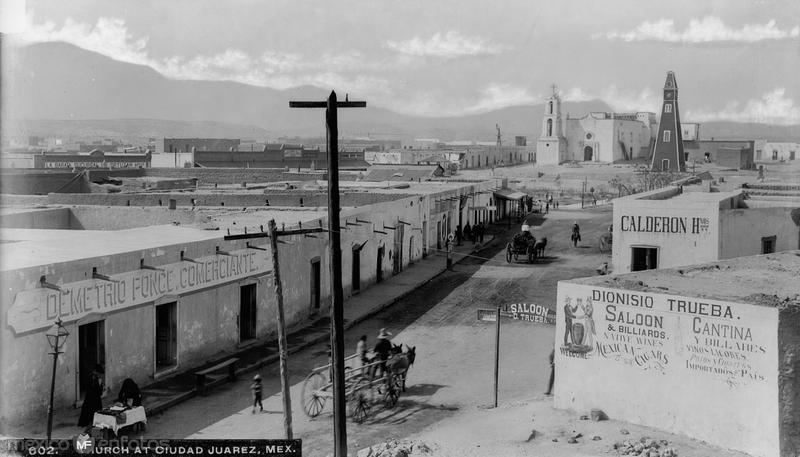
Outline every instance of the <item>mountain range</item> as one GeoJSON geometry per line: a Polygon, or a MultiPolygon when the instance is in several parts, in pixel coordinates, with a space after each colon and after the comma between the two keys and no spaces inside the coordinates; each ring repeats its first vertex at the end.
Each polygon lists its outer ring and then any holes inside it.
{"type": "MultiPolygon", "coordinates": [[[[66,43],[52,42],[21,46],[4,46],[2,57],[3,135],[43,135],[129,138],[134,137],[224,137],[262,140],[282,136],[325,136],[323,110],[290,109],[289,100],[325,100],[329,90],[308,86],[279,90],[226,81],[169,80],[148,66],[125,63],[66,43]]],[[[394,139],[422,137],[446,140],[469,140],[492,141],[496,138],[496,124],[500,126],[504,143],[512,145],[516,135],[528,136],[529,143],[539,136],[544,105],[514,106],[484,113],[452,117],[425,117],[400,114],[384,108],[371,106],[367,108],[339,110],[340,135],[344,136],[394,139]]],[[[800,126],[783,126],[726,122],[702,123],[701,137],[722,139],[767,138],[774,141],[800,141],[800,126]]],[[[562,111],[579,116],[591,111],[612,111],[604,101],[563,102],[562,111]]]]}

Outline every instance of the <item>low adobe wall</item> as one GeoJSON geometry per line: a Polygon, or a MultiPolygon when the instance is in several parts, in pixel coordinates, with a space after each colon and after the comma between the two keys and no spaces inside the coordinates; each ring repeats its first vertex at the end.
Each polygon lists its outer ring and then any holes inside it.
{"type": "Polygon", "coordinates": [[[586,413],[595,408],[603,410],[609,417],[683,434],[727,448],[743,451],[756,456],[778,456],[782,443],[796,442],[798,371],[797,336],[786,337],[799,328],[797,316],[779,328],[780,308],[623,289],[612,289],[563,281],[559,283],[557,303],[555,407],[586,413]],[[567,305],[575,316],[567,322],[567,305]],[[782,365],[791,361],[791,373],[782,365]]]}

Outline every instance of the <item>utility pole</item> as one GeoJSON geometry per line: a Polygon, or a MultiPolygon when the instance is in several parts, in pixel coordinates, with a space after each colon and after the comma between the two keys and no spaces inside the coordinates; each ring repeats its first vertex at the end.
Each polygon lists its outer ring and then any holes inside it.
{"type": "Polygon", "coordinates": [[[587,179],[589,178],[585,178],[584,182],[582,184],[581,203],[581,207],[583,210],[584,206],[584,196],[586,191],[587,179]]]}
{"type": "Polygon", "coordinates": [[[268,223],[268,235],[270,239],[272,251],[272,262],[277,304],[278,332],[281,382],[284,416],[284,424],[287,441],[293,439],[292,426],[292,418],[289,377],[287,365],[288,352],[283,301],[282,286],[280,275],[278,252],[277,227],[273,218],[268,223]]]}
{"type": "Polygon", "coordinates": [[[328,176],[328,217],[331,287],[331,339],[333,374],[334,444],[334,457],[347,457],[345,388],[344,381],[344,358],[343,301],[341,259],[340,224],[339,217],[340,205],[338,177],[338,108],[366,108],[366,101],[351,102],[347,100],[338,103],[336,93],[332,91],[327,100],[322,102],[308,101],[289,101],[290,108],[326,108],[328,176]]]}

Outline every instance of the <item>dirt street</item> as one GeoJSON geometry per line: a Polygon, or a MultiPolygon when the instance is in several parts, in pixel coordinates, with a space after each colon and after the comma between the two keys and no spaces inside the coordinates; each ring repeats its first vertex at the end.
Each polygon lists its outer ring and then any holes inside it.
{"type": "MultiPolygon", "coordinates": [[[[372,345],[380,328],[385,327],[394,334],[393,342],[417,346],[417,362],[409,371],[408,388],[395,408],[388,410],[377,404],[365,424],[348,426],[348,440],[353,450],[393,437],[403,437],[419,432],[465,409],[484,408],[492,403],[494,325],[476,320],[476,310],[518,302],[537,303],[553,308],[558,280],[595,274],[595,268],[608,256],[598,253],[596,238],[610,224],[610,206],[586,211],[554,211],[545,216],[532,215],[529,220],[537,237],[549,237],[545,258],[533,264],[505,261],[505,242],[521,225],[515,224],[491,246],[456,266],[454,271],[443,274],[393,306],[347,332],[346,347],[354,351],[357,338],[364,333],[372,345]],[[576,219],[581,226],[582,241],[578,249],[569,245],[570,226],[576,219]]],[[[150,420],[147,434],[160,437],[247,438],[279,437],[283,435],[279,380],[276,365],[262,369],[261,374],[265,379],[265,414],[252,415],[249,409],[249,379],[218,387],[210,397],[193,399],[150,420]]],[[[553,342],[553,327],[542,324],[503,320],[501,330],[501,348],[499,402],[503,403],[539,396],[545,391],[549,373],[548,355],[553,342]]],[[[304,377],[312,367],[327,363],[326,346],[321,344],[295,354],[290,360],[295,435],[303,438],[305,455],[326,455],[332,444],[332,419],[330,402],[320,416],[310,420],[300,409],[300,390],[304,377]]]]}

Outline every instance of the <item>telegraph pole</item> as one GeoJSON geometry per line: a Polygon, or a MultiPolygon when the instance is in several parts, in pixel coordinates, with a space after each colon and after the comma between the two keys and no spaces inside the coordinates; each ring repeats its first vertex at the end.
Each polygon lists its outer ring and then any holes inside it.
{"type": "Polygon", "coordinates": [[[338,178],[338,108],[366,108],[366,101],[351,102],[347,100],[338,103],[336,93],[332,91],[327,100],[322,102],[310,101],[289,101],[290,108],[326,108],[327,153],[328,165],[328,220],[331,286],[331,339],[333,374],[334,438],[334,457],[347,457],[345,388],[344,381],[344,358],[343,301],[341,259],[340,223],[339,218],[340,202],[338,178]]]}
{"type": "Polygon", "coordinates": [[[284,424],[287,441],[293,439],[292,426],[292,419],[289,378],[287,363],[288,356],[287,351],[287,341],[283,301],[282,285],[280,275],[278,251],[277,228],[273,218],[268,223],[268,235],[270,239],[272,251],[272,260],[274,279],[277,301],[278,336],[279,338],[279,361],[281,380],[281,386],[284,414],[284,424]]]}

